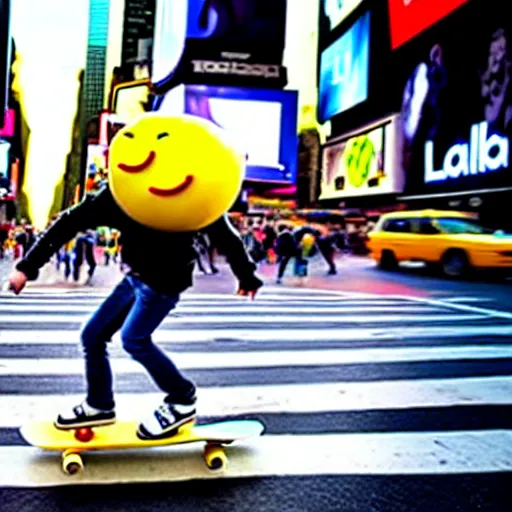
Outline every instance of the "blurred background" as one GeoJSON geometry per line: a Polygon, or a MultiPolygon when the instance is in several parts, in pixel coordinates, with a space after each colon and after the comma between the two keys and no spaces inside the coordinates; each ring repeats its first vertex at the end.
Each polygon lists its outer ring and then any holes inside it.
{"type": "MultiPolygon", "coordinates": [[[[193,114],[209,119],[234,134],[248,154],[247,176],[231,214],[244,233],[271,221],[276,240],[280,222],[295,228],[306,225],[343,241],[343,250],[362,255],[370,253],[380,262],[383,250],[392,251],[395,259],[424,260],[424,244],[440,245],[412,221],[403,229],[418,236],[414,250],[399,255],[395,247],[372,247],[369,234],[386,212],[433,210],[465,213],[490,237],[479,241],[492,246],[496,231],[502,239],[512,230],[512,216],[508,214],[512,191],[509,147],[512,112],[510,26],[503,1],[450,0],[427,7],[424,1],[376,0],[244,0],[76,0],[18,1],[1,0],[0,94],[5,106],[0,134],[0,218],[4,250],[19,230],[37,235],[58,212],[98,189],[108,173],[108,146],[116,131],[145,110],[193,114]]],[[[499,268],[511,267],[508,246],[500,254],[499,268]]],[[[442,244],[434,259],[441,260],[449,246],[442,244]]]]}

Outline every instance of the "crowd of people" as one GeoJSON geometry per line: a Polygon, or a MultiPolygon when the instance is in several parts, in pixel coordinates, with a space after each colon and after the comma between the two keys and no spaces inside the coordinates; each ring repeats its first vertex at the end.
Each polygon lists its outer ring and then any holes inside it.
{"type": "MultiPolygon", "coordinates": [[[[337,275],[335,257],[337,253],[354,252],[364,252],[365,229],[348,232],[339,224],[316,224],[282,219],[275,215],[258,217],[242,216],[232,218],[232,222],[240,233],[244,244],[251,257],[257,264],[264,263],[275,266],[276,282],[280,284],[288,268],[294,276],[308,276],[309,261],[316,256],[325,260],[327,275],[337,275]]],[[[55,264],[58,271],[63,273],[65,279],[80,282],[84,264],[88,266],[86,284],[90,283],[98,264],[107,266],[113,263],[122,266],[122,238],[120,232],[106,227],[101,227],[96,230],[91,230],[81,233],[61,248],[55,256],[55,264]]],[[[37,238],[37,232],[24,218],[18,223],[14,221],[0,224],[0,259],[20,260],[37,238]]],[[[197,269],[204,274],[216,275],[219,271],[216,264],[217,252],[205,233],[199,233],[195,239],[196,261],[197,269]]]]}
{"type": "Polygon", "coordinates": [[[120,253],[121,249],[120,241],[121,237],[118,230],[109,229],[108,227],[101,227],[96,230],[89,230],[79,234],[61,248],[56,256],[56,265],[58,271],[63,266],[65,279],[72,279],[76,284],[80,281],[83,264],[87,263],[87,277],[86,284],[91,284],[92,280],[94,274],[99,260],[103,259],[103,264],[108,267],[111,262],[115,263],[121,263],[120,253]]]}
{"type": "Polygon", "coordinates": [[[343,253],[348,251],[365,253],[365,246],[366,228],[348,232],[339,224],[330,223],[320,224],[292,221],[280,218],[273,215],[258,218],[244,217],[234,220],[247,250],[255,262],[276,263],[276,282],[280,285],[289,263],[293,262],[293,275],[303,277],[308,275],[308,265],[312,258],[318,255],[326,262],[328,275],[337,275],[337,270],[335,260],[336,253],[343,253]]]}
{"type": "Polygon", "coordinates": [[[5,221],[0,224],[0,259],[5,259],[18,260],[25,254],[35,241],[36,235],[36,230],[23,218],[18,222],[14,221],[5,221]]]}

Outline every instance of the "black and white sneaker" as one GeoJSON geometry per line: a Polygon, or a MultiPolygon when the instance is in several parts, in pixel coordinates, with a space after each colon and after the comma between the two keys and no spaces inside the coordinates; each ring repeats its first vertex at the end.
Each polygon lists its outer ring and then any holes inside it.
{"type": "Polygon", "coordinates": [[[102,426],[115,423],[116,419],[115,410],[100,410],[89,406],[85,400],[83,403],[59,415],[55,423],[56,428],[63,430],[67,430],[85,427],[91,427],[102,426]]]}
{"type": "Polygon", "coordinates": [[[195,423],[196,412],[195,399],[192,405],[184,405],[167,403],[166,401],[160,406],[144,421],[140,424],[137,433],[139,438],[148,440],[155,439],[160,439],[173,436],[178,432],[178,428],[188,423],[195,423]]]}

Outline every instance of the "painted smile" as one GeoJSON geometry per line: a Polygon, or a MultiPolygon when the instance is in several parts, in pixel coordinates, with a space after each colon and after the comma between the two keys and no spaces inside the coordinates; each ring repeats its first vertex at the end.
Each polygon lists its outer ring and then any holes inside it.
{"type": "Polygon", "coordinates": [[[122,170],[129,173],[136,173],[141,172],[150,166],[153,162],[157,154],[151,150],[147,157],[142,163],[135,165],[131,165],[123,163],[118,164],[118,167],[122,170]]]}
{"type": "Polygon", "coordinates": [[[165,189],[154,187],[149,187],[149,192],[157,196],[162,197],[168,197],[177,195],[183,192],[191,185],[193,181],[193,175],[189,175],[185,177],[183,182],[175,187],[171,188],[165,189]]]}

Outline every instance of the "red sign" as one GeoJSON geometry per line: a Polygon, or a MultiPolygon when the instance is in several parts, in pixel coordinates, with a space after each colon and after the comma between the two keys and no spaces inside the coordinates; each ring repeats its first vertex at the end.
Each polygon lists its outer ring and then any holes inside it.
{"type": "Polygon", "coordinates": [[[3,128],[0,129],[0,137],[6,138],[10,138],[14,137],[15,131],[15,121],[16,115],[14,109],[8,109],[5,114],[4,123],[3,128]]]}
{"type": "Polygon", "coordinates": [[[388,0],[389,4],[389,11],[391,34],[391,43],[392,49],[395,49],[422,32],[449,14],[453,11],[469,1],[470,0],[388,0]]]}

